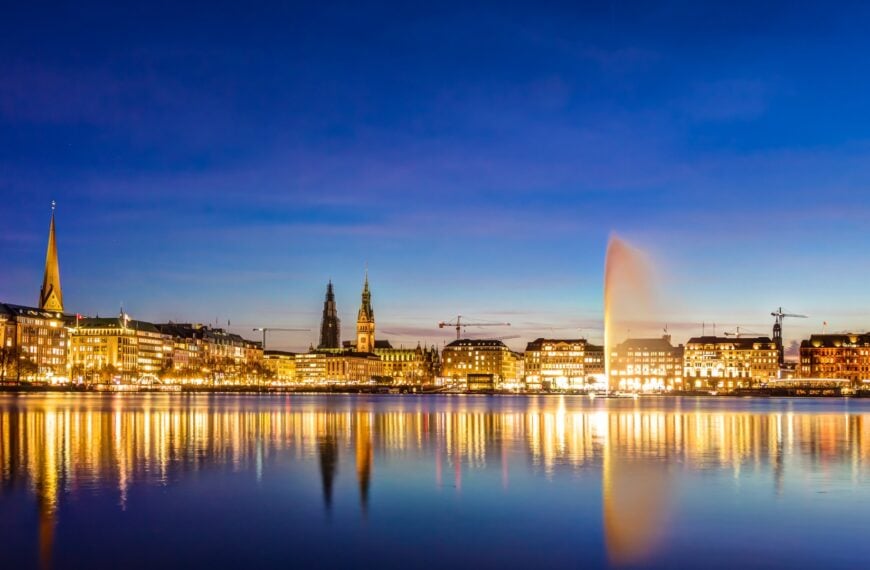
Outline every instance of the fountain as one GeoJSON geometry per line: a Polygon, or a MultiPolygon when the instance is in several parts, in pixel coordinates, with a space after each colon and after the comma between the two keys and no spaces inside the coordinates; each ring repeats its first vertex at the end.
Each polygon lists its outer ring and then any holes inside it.
{"type": "Polygon", "coordinates": [[[604,283],[604,309],[605,373],[610,390],[615,388],[611,380],[610,369],[612,351],[620,339],[624,338],[633,324],[641,327],[650,323],[651,317],[653,279],[648,259],[645,254],[615,234],[611,234],[606,253],[604,283]]]}

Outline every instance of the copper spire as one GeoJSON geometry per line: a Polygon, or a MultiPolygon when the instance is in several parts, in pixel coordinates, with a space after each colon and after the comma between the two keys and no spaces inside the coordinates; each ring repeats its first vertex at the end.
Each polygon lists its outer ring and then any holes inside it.
{"type": "Polygon", "coordinates": [[[44,276],[42,287],[40,292],[39,307],[44,310],[52,311],[63,312],[63,302],[56,242],[55,227],[55,213],[56,203],[52,200],[52,210],[46,256],[44,276]]]}

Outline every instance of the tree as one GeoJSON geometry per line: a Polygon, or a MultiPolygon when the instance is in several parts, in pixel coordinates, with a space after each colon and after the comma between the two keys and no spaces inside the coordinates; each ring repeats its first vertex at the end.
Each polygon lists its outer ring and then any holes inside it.
{"type": "Polygon", "coordinates": [[[99,377],[102,383],[109,383],[113,381],[115,377],[118,373],[117,367],[112,364],[108,363],[101,368],[99,372],[99,377]]]}
{"type": "Polygon", "coordinates": [[[5,382],[7,378],[11,378],[17,375],[17,366],[18,362],[21,357],[21,350],[17,347],[0,347],[0,382],[5,382]]]}

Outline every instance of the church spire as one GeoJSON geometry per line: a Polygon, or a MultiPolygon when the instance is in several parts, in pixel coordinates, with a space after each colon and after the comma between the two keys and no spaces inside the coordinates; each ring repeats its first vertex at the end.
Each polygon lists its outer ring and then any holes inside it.
{"type": "Polygon", "coordinates": [[[320,340],[318,348],[323,349],[335,349],[340,348],[340,322],[337,313],[333,284],[330,279],[328,283],[322,318],[320,340]]]}
{"type": "Polygon", "coordinates": [[[52,200],[52,210],[46,256],[44,276],[42,287],[40,293],[39,305],[40,309],[51,311],[63,312],[63,305],[58,258],[57,252],[55,228],[55,215],[56,203],[52,200]]]}

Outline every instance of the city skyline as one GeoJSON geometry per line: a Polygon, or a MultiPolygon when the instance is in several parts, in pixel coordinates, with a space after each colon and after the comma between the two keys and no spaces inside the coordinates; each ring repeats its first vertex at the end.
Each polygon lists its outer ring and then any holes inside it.
{"type": "MultiPolygon", "coordinates": [[[[106,314],[123,304],[131,314],[151,321],[238,322],[237,332],[263,325],[317,328],[324,284],[333,279],[341,318],[353,322],[358,284],[367,263],[372,271],[380,327],[399,343],[449,341],[450,334],[435,325],[458,314],[511,322],[512,347],[539,336],[600,336],[604,251],[612,231],[649,253],[661,280],[663,316],[637,335],[655,336],[666,323],[677,339],[701,333],[701,322],[767,333],[772,323],[767,314],[781,306],[811,316],[785,327],[787,345],[816,331],[866,330],[870,315],[866,294],[870,175],[863,105],[866,5],[839,10],[782,3],[669,7],[594,3],[567,9],[504,7],[497,10],[330,6],[260,6],[243,16],[218,10],[204,23],[195,7],[153,5],[135,13],[122,6],[82,6],[71,19],[64,8],[44,13],[19,5],[0,24],[0,190],[9,223],[0,234],[0,299],[32,306],[32,287],[41,277],[47,204],[57,199],[59,246],[67,304],[86,314],[106,314]],[[31,34],[29,23],[37,18],[52,34],[31,34]]],[[[300,349],[317,340],[314,334],[304,340],[274,338],[283,348],[300,349]]]]}
{"type": "MultiPolygon", "coordinates": [[[[615,332],[615,338],[622,341],[631,338],[657,338],[662,332],[670,338],[675,336],[680,343],[691,338],[708,334],[748,336],[774,336],[763,331],[764,325],[756,325],[757,330],[752,330],[752,326],[747,327],[745,323],[708,321],[684,323],[669,321],[663,307],[661,305],[651,308],[643,308],[636,321],[619,323],[620,331],[615,332]]],[[[536,326],[524,322],[517,326],[511,323],[494,323],[486,326],[500,326],[502,330],[513,330],[522,334],[487,334],[486,330],[473,324],[462,328],[462,338],[492,338],[501,339],[519,351],[534,339],[578,337],[603,344],[604,318],[600,322],[586,321],[586,327],[557,327],[552,323],[540,323],[536,326]]],[[[302,351],[313,346],[323,347],[323,329],[326,312],[326,308],[320,318],[320,328],[286,330],[273,329],[272,335],[278,335],[277,343],[273,337],[269,349],[302,351]],[[317,337],[306,344],[298,341],[287,341],[288,337],[299,337],[302,332],[317,337]]],[[[394,327],[381,330],[379,336],[395,338],[400,345],[419,343],[447,344],[453,336],[449,329],[433,336],[424,326],[394,327]],[[406,335],[410,329],[418,334],[416,340],[406,335]]],[[[55,223],[56,202],[52,200],[43,283],[39,296],[39,306],[43,305],[44,290],[49,279],[59,280],[58,258],[55,223]]],[[[251,331],[256,332],[264,326],[275,327],[276,323],[233,323],[228,317],[224,323],[218,315],[212,322],[176,316],[165,321],[181,323],[199,323],[222,328],[252,340],[251,331]]],[[[787,357],[796,357],[800,342],[807,337],[795,333],[785,335],[785,353],[787,357]]],[[[661,283],[642,283],[641,289],[650,288],[650,292],[642,294],[658,302],[662,300],[659,290],[661,283]]],[[[327,282],[327,304],[331,303],[331,310],[338,316],[334,282],[330,278],[327,282]]],[[[366,264],[363,292],[364,306],[366,294],[371,304],[368,280],[368,264],[366,264]]],[[[866,329],[828,331],[828,323],[823,321],[822,326],[825,332],[844,333],[865,333],[866,329]]],[[[637,250],[637,254],[645,258],[640,263],[653,263],[644,251],[637,250]]],[[[118,311],[124,315],[129,314],[121,300],[118,311]]],[[[515,311],[500,311],[497,315],[516,315],[515,311]]],[[[86,314],[77,310],[65,310],[69,314],[86,314]]],[[[344,341],[338,331],[337,345],[344,341]]],[[[52,310],[63,309],[62,305],[53,305],[52,310]]],[[[655,273],[651,272],[646,278],[656,279],[655,273]]],[[[441,330],[443,322],[439,322],[436,326],[441,330]]],[[[93,316],[101,314],[97,312],[85,316],[93,316]]],[[[348,342],[353,342],[354,338],[352,334],[348,342]]],[[[114,313],[107,311],[102,316],[114,313]]],[[[59,282],[56,290],[60,293],[59,282]]],[[[819,332],[812,329],[811,334],[819,332]]]]}

